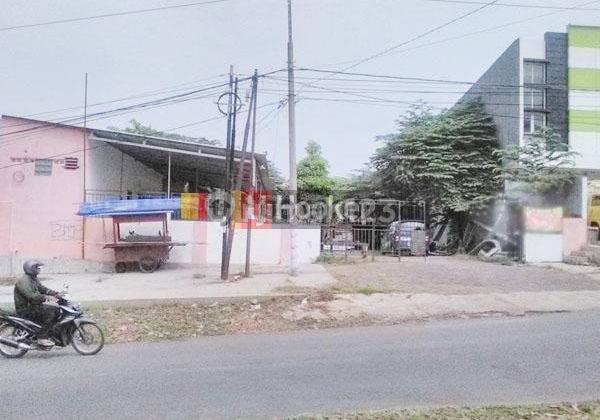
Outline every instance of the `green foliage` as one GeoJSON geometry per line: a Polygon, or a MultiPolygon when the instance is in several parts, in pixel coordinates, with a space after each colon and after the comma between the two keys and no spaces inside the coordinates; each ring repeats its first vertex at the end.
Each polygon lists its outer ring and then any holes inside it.
{"type": "Polygon", "coordinates": [[[351,176],[342,180],[338,181],[340,187],[340,191],[343,196],[342,198],[352,198],[359,199],[368,198],[375,199],[384,197],[384,194],[381,190],[381,186],[376,172],[366,167],[359,170],[354,171],[351,176]]]}
{"type": "Polygon", "coordinates": [[[121,131],[129,133],[155,137],[160,137],[175,140],[191,142],[208,145],[217,145],[220,143],[216,140],[211,140],[204,138],[196,138],[175,133],[169,133],[154,129],[149,125],[145,125],[132,118],[129,122],[129,126],[124,128],[112,127],[107,128],[110,130],[121,131]]]}
{"type": "Polygon", "coordinates": [[[305,149],[306,155],[303,159],[299,161],[297,169],[298,189],[299,198],[313,196],[327,196],[333,193],[336,188],[336,180],[329,176],[329,164],[322,153],[321,146],[317,143],[313,141],[309,141],[305,149]]]}
{"type": "Polygon", "coordinates": [[[281,173],[281,172],[271,160],[268,160],[268,178],[270,187],[272,192],[277,193],[282,192],[285,188],[287,184],[285,179],[281,173]]]}
{"type": "Polygon", "coordinates": [[[535,132],[524,146],[514,146],[494,152],[505,164],[498,170],[504,180],[511,182],[531,193],[538,193],[543,194],[558,191],[573,183],[577,177],[573,168],[574,164],[573,159],[578,153],[569,151],[559,134],[549,128],[544,128],[535,132]]]}
{"type": "Polygon", "coordinates": [[[434,115],[428,107],[421,103],[413,106],[399,122],[399,133],[382,137],[385,145],[378,149],[372,160],[383,192],[390,197],[406,200],[421,200],[427,202],[432,212],[451,218],[453,214],[462,213],[466,214],[479,210],[493,199],[501,186],[501,179],[498,175],[499,159],[494,153],[497,145],[495,126],[491,117],[485,113],[483,105],[479,100],[461,103],[439,115],[434,115]]]}

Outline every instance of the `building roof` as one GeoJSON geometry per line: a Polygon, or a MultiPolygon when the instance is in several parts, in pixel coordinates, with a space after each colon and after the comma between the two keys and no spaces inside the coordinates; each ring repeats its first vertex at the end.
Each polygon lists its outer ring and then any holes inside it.
{"type": "MultiPolygon", "coordinates": [[[[172,177],[194,181],[199,175],[202,184],[218,188],[224,188],[226,148],[189,141],[177,140],[161,137],[136,134],[121,131],[91,128],[87,127],[90,140],[104,142],[114,147],[160,173],[167,174],[169,157],[171,157],[171,165],[172,177]]],[[[264,188],[270,188],[267,174],[268,168],[268,162],[265,154],[255,153],[257,175],[264,188]]],[[[83,130],[81,126],[32,119],[3,114],[2,118],[10,118],[23,120],[39,124],[40,129],[51,126],[83,130]]],[[[244,171],[247,177],[251,167],[249,150],[246,156],[246,167],[244,171]]],[[[235,150],[234,159],[238,163],[241,159],[242,155],[241,150],[235,150]]],[[[237,172],[237,163],[233,167],[237,172]]]]}

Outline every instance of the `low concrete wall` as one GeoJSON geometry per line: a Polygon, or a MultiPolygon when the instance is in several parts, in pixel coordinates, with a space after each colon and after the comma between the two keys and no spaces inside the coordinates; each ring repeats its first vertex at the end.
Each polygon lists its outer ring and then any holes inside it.
{"type": "MultiPolygon", "coordinates": [[[[184,264],[217,264],[221,263],[223,227],[217,222],[179,221],[170,221],[170,233],[174,241],[188,242],[185,247],[177,247],[171,253],[170,262],[184,264]]],[[[251,262],[255,264],[285,264],[289,262],[289,246],[292,230],[280,226],[274,225],[268,228],[253,229],[251,239],[251,262]]],[[[312,229],[295,229],[296,236],[298,263],[313,263],[320,253],[320,228],[312,229]]],[[[235,233],[231,257],[231,264],[243,264],[245,260],[247,231],[245,227],[237,227],[235,233]]]]}
{"type": "Polygon", "coordinates": [[[568,256],[584,247],[587,243],[587,226],[586,219],[582,218],[563,218],[563,255],[568,256]]]}
{"type": "Polygon", "coordinates": [[[36,256],[24,256],[16,254],[12,255],[0,255],[0,277],[8,277],[21,276],[23,273],[22,267],[24,262],[29,259],[34,259],[42,261],[45,265],[43,268],[43,273],[50,274],[72,274],[88,272],[108,272],[113,271],[113,264],[111,263],[93,261],[77,259],[71,259],[62,257],[46,258],[40,258],[36,256]]]}
{"type": "Polygon", "coordinates": [[[524,236],[524,251],[525,261],[533,263],[544,262],[562,262],[563,258],[563,235],[560,233],[526,233],[524,236]]]}

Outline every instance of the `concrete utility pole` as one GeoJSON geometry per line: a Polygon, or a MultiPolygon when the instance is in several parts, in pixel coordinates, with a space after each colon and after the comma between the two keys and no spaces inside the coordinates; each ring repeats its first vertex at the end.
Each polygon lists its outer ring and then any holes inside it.
{"type": "Polygon", "coordinates": [[[288,188],[290,195],[290,223],[291,227],[290,244],[290,259],[289,272],[292,276],[297,274],[296,242],[296,234],[294,226],[295,218],[295,209],[297,189],[296,141],[295,112],[295,93],[293,48],[292,29],[292,4],[291,0],[287,0],[288,10],[288,101],[289,137],[289,183],[288,188]]]}
{"type": "MultiPolygon", "coordinates": [[[[87,137],[87,117],[88,95],[88,74],[86,71],[84,81],[84,105],[83,128],[83,151],[82,149],[83,157],[82,167],[83,175],[83,203],[87,202],[86,201],[86,190],[87,186],[86,177],[86,173],[87,169],[86,164],[86,160],[88,144],[87,137]]],[[[82,218],[82,230],[81,253],[81,259],[85,261],[85,247],[86,225],[86,219],[84,215],[82,218]]]]}

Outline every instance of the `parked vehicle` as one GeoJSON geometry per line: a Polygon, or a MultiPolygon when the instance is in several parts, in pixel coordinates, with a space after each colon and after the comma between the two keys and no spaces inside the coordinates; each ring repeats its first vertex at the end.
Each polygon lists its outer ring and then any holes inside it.
{"type": "Polygon", "coordinates": [[[594,195],[590,201],[590,205],[588,211],[588,216],[589,226],[593,227],[600,228],[600,195],[594,195]]]}
{"type": "Polygon", "coordinates": [[[429,234],[423,221],[411,220],[393,221],[389,226],[382,239],[382,253],[391,253],[395,255],[399,254],[404,255],[425,255],[427,248],[427,244],[429,240],[429,234]]]}
{"type": "Polygon", "coordinates": [[[95,355],[104,347],[104,334],[100,328],[94,320],[84,317],[79,303],[73,302],[68,294],[62,294],[58,296],[57,304],[60,309],[60,315],[51,330],[49,340],[55,343],[49,347],[41,347],[37,342],[37,335],[40,330],[41,326],[31,321],[11,313],[5,312],[0,313],[0,354],[7,358],[21,358],[30,350],[39,350],[48,351],[56,346],[63,347],[70,345],[81,355],[95,355]]]}

